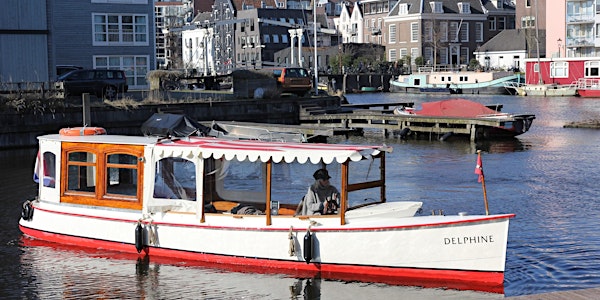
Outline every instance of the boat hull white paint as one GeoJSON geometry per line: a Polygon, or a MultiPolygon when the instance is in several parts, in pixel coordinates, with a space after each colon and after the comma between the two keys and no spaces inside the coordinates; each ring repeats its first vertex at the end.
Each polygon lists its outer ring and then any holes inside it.
{"type": "Polygon", "coordinates": [[[149,234],[147,245],[152,247],[211,254],[304,262],[303,238],[311,221],[318,222],[310,228],[314,239],[313,258],[311,262],[326,264],[344,264],[393,267],[504,272],[508,227],[508,218],[512,215],[491,216],[432,216],[408,218],[349,218],[346,225],[340,226],[338,218],[316,218],[303,220],[292,217],[274,217],[272,226],[265,226],[265,216],[206,215],[205,223],[201,224],[193,214],[167,213],[144,218],[138,213],[74,207],[38,202],[35,206],[35,214],[31,221],[20,220],[20,224],[23,228],[63,235],[128,244],[134,249],[135,239],[134,230],[140,218],[144,219],[143,224],[155,234],[149,234]],[[296,252],[290,257],[290,227],[296,252]]]}

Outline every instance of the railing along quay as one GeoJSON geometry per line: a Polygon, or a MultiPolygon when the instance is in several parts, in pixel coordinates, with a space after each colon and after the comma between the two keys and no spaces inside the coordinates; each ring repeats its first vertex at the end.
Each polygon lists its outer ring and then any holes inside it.
{"type": "Polygon", "coordinates": [[[389,136],[390,132],[399,131],[401,136],[403,129],[408,128],[412,132],[421,135],[429,135],[429,140],[435,135],[440,137],[450,133],[469,136],[471,141],[475,141],[478,136],[478,132],[487,127],[498,127],[503,125],[506,120],[500,120],[476,118],[448,117],[435,117],[411,115],[398,115],[393,113],[393,109],[389,108],[401,105],[407,107],[412,106],[412,103],[401,103],[389,104],[382,104],[343,105],[339,110],[325,110],[314,107],[302,107],[300,114],[300,123],[303,125],[316,124],[320,127],[326,127],[343,130],[372,129],[382,130],[385,137],[389,136]],[[367,107],[383,107],[383,109],[370,109],[367,107]]]}

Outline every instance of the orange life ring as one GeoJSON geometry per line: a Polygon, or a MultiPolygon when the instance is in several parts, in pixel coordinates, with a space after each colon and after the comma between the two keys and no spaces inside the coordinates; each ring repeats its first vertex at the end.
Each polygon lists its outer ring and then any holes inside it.
{"type": "Polygon", "coordinates": [[[95,135],[104,135],[106,134],[106,130],[104,128],[100,127],[75,127],[71,128],[64,128],[60,129],[59,134],[65,136],[74,136],[95,135]]]}

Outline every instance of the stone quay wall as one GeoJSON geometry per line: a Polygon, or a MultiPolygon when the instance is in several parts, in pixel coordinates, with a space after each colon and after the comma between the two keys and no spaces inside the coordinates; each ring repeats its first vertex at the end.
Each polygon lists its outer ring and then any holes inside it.
{"type": "MultiPolygon", "coordinates": [[[[299,124],[299,115],[303,106],[318,107],[325,109],[336,109],[340,107],[341,101],[340,97],[334,96],[302,98],[293,97],[273,99],[227,100],[207,102],[171,104],[143,105],[135,108],[121,109],[107,106],[91,107],[89,126],[95,126],[104,127],[109,134],[141,135],[141,125],[154,114],[158,112],[184,114],[197,121],[232,121],[295,125],[299,124]]],[[[0,126],[0,149],[28,147],[35,147],[37,143],[37,136],[52,133],[57,133],[61,128],[83,126],[83,107],[64,107],[52,112],[42,112],[38,111],[34,113],[4,112],[0,113],[0,122],[4,126],[0,126]]]]}

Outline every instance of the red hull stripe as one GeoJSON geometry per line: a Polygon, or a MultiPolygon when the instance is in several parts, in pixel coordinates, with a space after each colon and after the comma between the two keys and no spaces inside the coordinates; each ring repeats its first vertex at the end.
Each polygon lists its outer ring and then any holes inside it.
{"type": "MultiPolygon", "coordinates": [[[[396,226],[374,227],[368,227],[362,228],[358,227],[352,228],[337,228],[333,229],[329,228],[311,228],[311,231],[318,232],[329,232],[334,231],[338,232],[343,231],[379,231],[386,230],[409,229],[416,229],[426,227],[441,227],[450,225],[463,224],[492,221],[495,220],[513,218],[515,214],[507,214],[505,215],[501,215],[489,217],[483,217],[475,219],[438,223],[411,225],[396,226]]],[[[220,226],[213,226],[189,224],[183,224],[160,222],[153,221],[152,224],[179,227],[191,227],[208,229],[229,230],[267,231],[289,231],[289,228],[263,228],[259,229],[255,228],[220,226]]],[[[50,213],[87,218],[99,219],[103,220],[121,222],[134,222],[131,220],[94,216],[62,212],[35,207],[36,210],[44,211],[50,213]]],[[[149,223],[148,220],[142,223],[149,223]]],[[[303,231],[306,228],[302,228],[303,231]]]]}
{"type": "Polygon", "coordinates": [[[431,288],[447,288],[463,290],[471,290],[498,293],[504,293],[503,282],[504,278],[504,272],[488,272],[453,270],[446,270],[384,267],[370,266],[308,263],[302,262],[240,257],[211,254],[151,247],[146,247],[142,254],[138,254],[133,244],[115,242],[58,234],[32,229],[20,225],[20,230],[26,235],[38,239],[50,242],[91,249],[108,249],[129,254],[128,258],[136,259],[141,256],[149,256],[154,261],[167,264],[180,264],[183,259],[187,265],[209,267],[247,273],[283,273],[303,277],[313,277],[319,275],[323,278],[351,281],[378,282],[395,285],[402,285],[419,286],[431,288]]]}

